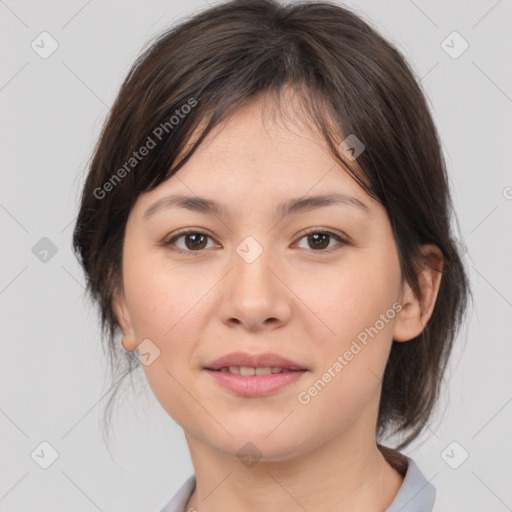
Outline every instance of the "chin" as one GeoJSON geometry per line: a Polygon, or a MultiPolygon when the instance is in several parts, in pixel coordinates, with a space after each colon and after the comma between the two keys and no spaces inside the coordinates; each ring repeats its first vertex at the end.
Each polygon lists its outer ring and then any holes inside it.
{"type": "Polygon", "coordinates": [[[256,462],[277,462],[287,460],[297,455],[298,442],[291,442],[294,436],[285,435],[274,439],[269,438],[275,434],[268,435],[268,430],[264,433],[252,436],[246,432],[242,435],[238,436],[233,432],[234,437],[226,446],[217,446],[217,449],[221,450],[244,463],[249,467],[256,462]]]}

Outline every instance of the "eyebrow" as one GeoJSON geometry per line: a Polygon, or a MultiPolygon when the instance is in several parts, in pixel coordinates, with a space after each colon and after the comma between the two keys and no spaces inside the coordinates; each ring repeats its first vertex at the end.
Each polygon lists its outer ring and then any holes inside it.
{"type": "MultiPolygon", "coordinates": [[[[322,207],[334,205],[344,205],[352,207],[368,215],[372,215],[370,209],[365,203],[354,197],[343,193],[329,193],[290,200],[279,204],[276,209],[277,215],[283,217],[322,207]]],[[[158,211],[174,207],[178,207],[205,214],[211,214],[229,219],[233,218],[226,206],[218,203],[213,200],[196,196],[190,196],[176,194],[159,199],[149,207],[145,212],[143,216],[143,220],[147,219],[158,211]]]]}

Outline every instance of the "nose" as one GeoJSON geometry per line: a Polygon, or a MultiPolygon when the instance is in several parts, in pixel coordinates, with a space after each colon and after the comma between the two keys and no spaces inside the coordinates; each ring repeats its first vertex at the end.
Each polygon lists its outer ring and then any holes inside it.
{"type": "Polygon", "coordinates": [[[219,308],[219,313],[222,321],[230,327],[239,327],[250,331],[271,330],[281,327],[289,322],[291,315],[292,293],[285,283],[286,279],[276,258],[274,258],[270,250],[265,250],[254,259],[245,257],[243,252],[235,252],[233,256],[233,268],[226,277],[222,290],[222,301],[219,308]]]}

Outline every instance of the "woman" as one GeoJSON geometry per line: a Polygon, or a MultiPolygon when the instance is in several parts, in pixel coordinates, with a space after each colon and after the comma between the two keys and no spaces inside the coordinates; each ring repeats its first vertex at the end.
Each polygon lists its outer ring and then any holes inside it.
{"type": "Polygon", "coordinates": [[[135,63],[122,86],[97,145],[86,181],[74,233],[74,247],[85,271],[89,291],[98,305],[113,367],[122,378],[141,366],[161,407],[183,428],[195,470],[161,512],[240,510],[432,511],[436,492],[412,459],[399,452],[419,436],[436,405],[441,379],[470,295],[466,273],[450,229],[451,197],[437,133],[424,96],[404,58],[367,23],[345,8],[326,2],[279,4],[271,0],[235,0],[202,11],[159,37],[135,63]],[[379,442],[391,433],[404,435],[396,450],[379,442]]]}

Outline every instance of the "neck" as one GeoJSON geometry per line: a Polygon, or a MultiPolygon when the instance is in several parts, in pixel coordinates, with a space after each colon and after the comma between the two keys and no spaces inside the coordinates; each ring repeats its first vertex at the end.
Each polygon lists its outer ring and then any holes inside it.
{"type": "Polygon", "coordinates": [[[379,512],[386,509],[394,499],[403,482],[403,475],[389,464],[375,443],[370,440],[361,431],[347,443],[347,437],[335,438],[309,451],[285,460],[271,461],[261,459],[249,468],[236,457],[215,451],[190,434],[186,434],[196,475],[196,487],[185,509],[203,512],[228,512],[240,510],[247,512],[281,512],[285,510],[322,510],[326,512],[347,512],[355,510],[362,510],[379,512]]]}

